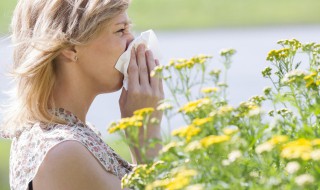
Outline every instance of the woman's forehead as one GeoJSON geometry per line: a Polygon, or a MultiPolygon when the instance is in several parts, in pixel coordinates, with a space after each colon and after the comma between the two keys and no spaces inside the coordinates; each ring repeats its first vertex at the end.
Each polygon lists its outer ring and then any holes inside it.
{"type": "Polygon", "coordinates": [[[115,25],[121,25],[126,24],[124,25],[131,24],[131,22],[126,12],[122,12],[124,13],[121,13],[113,18],[113,19],[110,20],[110,24],[115,25]]]}

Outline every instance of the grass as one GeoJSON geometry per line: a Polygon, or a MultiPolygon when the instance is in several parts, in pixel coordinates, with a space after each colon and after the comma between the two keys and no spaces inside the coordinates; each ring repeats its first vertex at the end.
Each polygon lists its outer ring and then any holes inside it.
{"type": "MultiPolygon", "coordinates": [[[[217,27],[227,27],[247,26],[270,25],[295,24],[320,24],[320,12],[318,9],[320,6],[320,0],[264,0],[173,0],[133,0],[129,10],[129,15],[135,23],[135,29],[141,30],[150,28],[166,30],[179,29],[187,29],[217,27]]],[[[6,33],[7,31],[12,11],[17,0],[0,1],[0,34],[6,33]]]]}
{"type": "Polygon", "coordinates": [[[12,17],[13,10],[16,4],[17,0],[4,0],[0,1],[0,34],[2,34],[7,33],[7,32],[9,28],[9,24],[11,20],[11,15],[12,17]]]}
{"type": "Polygon", "coordinates": [[[9,161],[10,151],[11,141],[5,140],[0,139],[0,190],[9,190],[9,161]]]}
{"type": "MultiPolygon", "coordinates": [[[[8,190],[10,189],[9,184],[9,161],[10,151],[11,141],[0,139],[0,190],[8,190]]],[[[108,145],[114,149],[120,156],[131,163],[131,158],[130,154],[129,149],[124,143],[123,141],[110,139],[105,141],[108,145]]]]}
{"type": "Polygon", "coordinates": [[[131,8],[129,10],[130,15],[137,26],[143,28],[173,29],[190,28],[219,27],[265,25],[292,24],[320,23],[320,13],[318,9],[320,6],[320,1],[316,0],[238,0],[173,0],[133,0],[131,8]]]}

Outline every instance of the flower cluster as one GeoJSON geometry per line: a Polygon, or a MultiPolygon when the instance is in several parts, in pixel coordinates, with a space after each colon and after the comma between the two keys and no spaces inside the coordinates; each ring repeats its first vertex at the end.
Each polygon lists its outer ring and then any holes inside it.
{"type": "Polygon", "coordinates": [[[320,149],[317,149],[318,146],[320,142],[320,139],[309,140],[302,138],[301,139],[295,140],[283,145],[281,153],[281,157],[288,159],[297,159],[308,160],[312,159],[316,161],[320,160],[320,149]]]}
{"type": "Polygon", "coordinates": [[[172,133],[173,136],[185,137],[187,142],[191,140],[192,137],[196,135],[200,132],[200,128],[199,128],[194,125],[189,125],[189,126],[174,130],[172,133]]]}
{"type": "Polygon", "coordinates": [[[126,129],[130,127],[142,127],[143,123],[143,117],[139,115],[135,115],[129,118],[124,118],[122,119],[118,122],[114,122],[110,124],[108,131],[111,134],[117,131],[126,129]]]}
{"type": "Polygon", "coordinates": [[[210,106],[211,104],[211,99],[207,98],[203,98],[203,99],[196,100],[188,103],[179,109],[179,111],[184,113],[186,114],[191,113],[195,113],[201,110],[205,109],[206,106],[210,106]]]}
{"type": "MultiPolygon", "coordinates": [[[[270,80],[273,86],[264,88],[263,95],[255,95],[235,106],[230,104],[227,98],[227,72],[231,64],[231,59],[236,51],[232,49],[223,49],[220,54],[225,71],[213,68],[208,63],[212,56],[198,56],[188,59],[171,60],[168,65],[155,68],[152,75],[164,79],[171,93],[171,99],[163,102],[156,109],[163,111],[168,120],[166,124],[171,135],[163,144],[163,148],[153,162],[137,166],[132,173],[126,175],[122,180],[122,186],[134,189],[154,189],[158,190],[171,189],[191,189],[195,190],[210,189],[262,189],[266,190],[277,189],[318,189],[320,185],[320,177],[319,173],[320,163],[320,87],[320,45],[316,43],[304,44],[295,39],[278,41],[282,49],[269,51],[267,59],[271,64],[262,71],[262,76],[270,80]],[[171,129],[171,121],[173,117],[178,117],[185,122],[186,127],[171,129]],[[306,55],[307,61],[296,60],[296,53],[306,55]],[[266,103],[271,110],[265,115],[265,107],[266,103]],[[222,72],[225,77],[219,77],[222,72]]],[[[144,119],[153,112],[149,109],[136,112],[133,119],[113,124],[113,128],[131,128],[132,123],[137,124],[131,129],[138,129],[138,125],[143,125],[144,119]]]]}
{"type": "Polygon", "coordinates": [[[268,54],[267,59],[268,61],[272,61],[277,60],[277,61],[282,60],[288,57],[290,52],[290,49],[286,48],[282,48],[284,49],[274,50],[270,51],[268,54]]]}
{"type": "Polygon", "coordinates": [[[185,59],[171,60],[169,65],[171,65],[175,68],[179,70],[188,68],[189,69],[194,67],[195,65],[200,64],[204,64],[207,60],[208,59],[212,58],[212,56],[204,55],[198,55],[200,56],[195,56],[189,59],[185,59]]]}

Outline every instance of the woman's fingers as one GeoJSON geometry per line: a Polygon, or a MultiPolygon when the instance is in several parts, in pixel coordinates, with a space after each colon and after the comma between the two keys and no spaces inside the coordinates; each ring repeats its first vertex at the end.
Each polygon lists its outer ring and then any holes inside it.
{"type": "Polygon", "coordinates": [[[147,64],[146,57],[145,46],[144,44],[140,44],[137,49],[137,59],[139,70],[139,77],[140,85],[145,86],[145,85],[149,85],[148,69],[147,64]]]}
{"type": "Polygon", "coordinates": [[[159,84],[159,78],[155,76],[154,77],[150,77],[150,73],[156,66],[155,60],[151,51],[149,50],[146,51],[147,63],[149,72],[148,75],[152,89],[157,89],[159,84]]]}
{"type": "Polygon", "coordinates": [[[120,107],[121,109],[121,105],[122,107],[125,103],[127,98],[127,92],[123,86],[119,100],[120,107]]]}
{"type": "Polygon", "coordinates": [[[137,51],[133,50],[132,49],[128,72],[129,77],[128,82],[128,91],[123,90],[120,97],[119,101],[121,113],[121,117],[127,117],[132,116],[133,112],[138,109],[148,107],[156,107],[158,103],[163,97],[163,91],[161,81],[158,77],[153,77],[149,78],[151,70],[153,70],[159,62],[155,60],[151,51],[150,50],[146,51],[144,46],[138,46],[137,51]]]}
{"type": "Polygon", "coordinates": [[[128,69],[128,90],[136,87],[139,86],[139,69],[137,64],[136,55],[134,48],[132,48],[131,53],[130,61],[128,69]]]}

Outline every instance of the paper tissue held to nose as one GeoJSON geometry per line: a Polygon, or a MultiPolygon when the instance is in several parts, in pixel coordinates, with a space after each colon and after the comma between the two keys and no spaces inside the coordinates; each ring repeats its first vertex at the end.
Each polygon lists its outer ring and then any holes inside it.
{"type": "Polygon", "coordinates": [[[124,78],[123,85],[126,90],[128,89],[128,68],[130,60],[132,48],[136,49],[137,48],[139,44],[144,44],[146,48],[147,49],[152,51],[154,58],[160,60],[161,58],[161,53],[159,47],[158,40],[153,30],[147,30],[149,31],[142,32],[140,36],[138,37],[133,41],[132,41],[126,51],[121,55],[116,64],[115,67],[119,71],[124,74],[124,78]]]}

